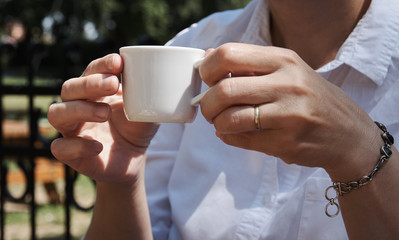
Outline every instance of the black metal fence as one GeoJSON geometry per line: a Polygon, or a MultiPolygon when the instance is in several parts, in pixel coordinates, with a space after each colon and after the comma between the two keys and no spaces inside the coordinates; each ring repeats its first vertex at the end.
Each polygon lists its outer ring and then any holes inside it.
{"type": "MultiPolygon", "coordinates": [[[[77,53],[67,47],[62,48],[62,64],[57,64],[49,67],[49,69],[58,67],[58,71],[51,70],[51,74],[59,76],[52,76],[55,80],[50,84],[36,85],[34,81],[43,62],[48,55],[49,47],[40,43],[29,43],[21,46],[16,46],[5,44],[0,44],[0,107],[1,111],[0,118],[0,122],[3,124],[9,114],[5,109],[3,98],[8,95],[13,95],[22,96],[28,99],[28,106],[23,114],[26,114],[28,132],[28,136],[25,142],[21,143],[7,141],[4,134],[6,129],[4,124],[0,125],[0,195],[0,224],[1,230],[0,235],[1,239],[5,239],[5,216],[8,214],[4,207],[7,201],[22,203],[29,206],[29,223],[31,231],[30,235],[32,239],[37,239],[37,227],[36,216],[37,208],[35,192],[35,163],[37,158],[42,157],[54,160],[50,150],[50,144],[52,139],[42,135],[39,130],[39,119],[45,117],[46,113],[39,108],[35,107],[35,97],[40,96],[55,96],[59,95],[62,82],[66,79],[70,77],[69,74],[74,74],[73,68],[75,68],[73,59],[77,53]],[[10,157],[15,160],[18,167],[25,176],[25,189],[22,194],[15,196],[9,190],[9,184],[7,181],[7,175],[9,171],[5,159],[10,157]],[[27,83],[20,85],[9,85],[4,83],[5,75],[15,62],[23,71],[23,76],[27,83]]],[[[84,207],[79,204],[74,196],[74,185],[77,174],[69,168],[64,166],[65,196],[62,202],[65,212],[65,217],[64,221],[65,229],[64,239],[71,240],[71,207],[84,211],[90,210],[92,206],[84,207]]]]}

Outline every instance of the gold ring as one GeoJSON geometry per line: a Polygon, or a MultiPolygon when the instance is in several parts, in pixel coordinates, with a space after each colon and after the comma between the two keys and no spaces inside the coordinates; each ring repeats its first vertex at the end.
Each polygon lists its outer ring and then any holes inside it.
{"type": "Polygon", "coordinates": [[[259,115],[259,108],[258,106],[254,106],[254,117],[255,129],[259,131],[260,130],[261,130],[260,120],[259,115]]]}

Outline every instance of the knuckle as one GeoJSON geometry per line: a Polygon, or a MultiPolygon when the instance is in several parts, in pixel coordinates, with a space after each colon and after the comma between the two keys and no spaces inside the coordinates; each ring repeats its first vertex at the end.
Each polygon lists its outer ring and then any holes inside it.
{"type": "Polygon", "coordinates": [[[313,99],[317,98],[317,93],[315,92],[311,83],[309,83],[309,79],[305,76],[303,76],[299,73],[297,73],[297,75],[292,77],[291,85],[289,87],[289,92],[294,96],[302,97],[313,99]]]}
{"type": "Polygon", "coordinates": [[[285,64],[296,64],[298,63],[300,58],[298,54],[294,51],[289,49],[283,49],[281,52],[281,58],[285,64]]]}
{"type": "Polygon", "coordinates": [[[230,99],[234,90],[234,81],[228,80],[223,81],[219,82],[218,86],[216,89],[217,92],[216,93],[219,102],[223,103],[230,99]]]}
{"type": "Polygon", "coordinates": [[[88,90],[90,90],[92,88],[90,79],[87,75],[87,77],[83,77],[81,80],[80,89],[85,92],[88,90]]]}
{"type": "Polygon", "coordinates": [[[50,105],[47,113],[47,118],[50,124],[54,126],[56,123],[56,118],[58,114],[57,113],[57,104],[59,103],[54,103],[50,105]]]}
{"type": "Polygon", "coordinates": [[[289,88],[289,92],[294,96],[302,96],[307,95],[307,88],[303,81],[299,78],[296,78],[295,80],[294,78],[291,84],[288,88],[289,88]]]}
{"type": "Polygon", "coordinates": [[[71,83],[73,79],[71,79],[67,81],[62,85],[61,92],[61,99],[64,101],[68,99],[68,95],[70,91],[71,93],[71,83]]]}
{"type": "Polygon", "coordinates": [[[88,107],[89,103],[84,101],[78,101],[74,104],[70,104],[69,106],[70,110],[67,112],[70,112],[69,115],[75,121],[81,121],[85,119],[85,115],[86,115],[89,113],[94,112],[93,110],[88,107]]]}
{"type": "Polygon", "coordinates": [[[101,92],[104,86],[103,85],[101,80],[105,77],[107,77],[102,74],[93,74],[81,78],[80,81],[76,87],[75,95],[79,96],[83,96],[86,97],[96,95],[99,91],[101,92]]]}
{"type": "Polygon", "coordinates": [[[62,143],[62,139],[60,138],[53,140],[50,146],[50,148],[51,152],[56,159],[61,160],[62,160],[62,148],[63,150],[62,143]]]}
{"type": "Polygon", "coordinates": [[[234,108],[230,108],[221,114],[219,118],[215,122],[215,127],[218,131],[226,133],[236,133],[240,132],[245,131],[245,128],[243,124],[245,120],[244,120],[242,112],[240,109],[234,108]]]}
{"type": "Polygon", "coordinates": [[[92,67],[96,64],[97,60],[92,60],[87,66],[82,75],[82,76],[86,74],[87,73],[91,73],[94,67],[92,67]]]}
{"type": "Polygon", "coordinates": [[[106,72],[108,72],[113,73],[116,65],[117,63],[117,55],[115,54],[110,54],[106,56],[105,55],[106,60],[105,62],[105,66],[104,66],[106,70],[106,72]]]}
{"type": "Polygon", "coordinates": [[[235,43],[227,43],[222,45],[217,49],[216,53],[219,60],[219,61],[228,63],[231,62],[232,62],[234,55],[235,52],[237,47],[235,43]]]}
{"type": "Polygon", "coordinates": [[[241,120],[240,115],[236,112],[232,112],[228,117],[226,121],[225,128],[231,131],[236,131],[240,128],[241,124],[241,120]]]}

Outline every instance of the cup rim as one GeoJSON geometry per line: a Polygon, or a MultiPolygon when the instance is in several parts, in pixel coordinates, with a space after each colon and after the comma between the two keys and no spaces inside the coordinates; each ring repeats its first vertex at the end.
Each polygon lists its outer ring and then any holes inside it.
{"type": "Polygon", "coordinates": [[[136,49],[146,49],[153,50],[155,49],[165,51],[173,50],[192,51],[196,51],[205,52],[205,50],[198,48],[191,47],[175,46],[154,45],[132,45],[130,46],[124,46],[120,48],[119,49],[120,52],[123,51],[131,50],[136,49]]]}

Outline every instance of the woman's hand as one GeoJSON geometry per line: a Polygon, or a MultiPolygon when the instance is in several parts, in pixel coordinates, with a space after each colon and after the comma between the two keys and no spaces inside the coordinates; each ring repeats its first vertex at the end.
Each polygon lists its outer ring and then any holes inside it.
{"type": "Polygon", "coordinates": [[[293,163],[305,166],[322,167],[328,171],[332,177],[343,178],[347,177],[352,179],[355,173],[351,170],[360,164],[367,164],[367,168],[360,169],[364,175],[364,169],[371,169],[379,157],[378,149],[382,144],[379,131],[369,116],[340,89],[322,78],[292,51],[285,49],[233,43],[228,43],[208,53],[200,68],[201,77],[209,86],[214,86],[201,101],[201,110],[206,119],[214,124],[217,136],[226,143],[234,146],[258,151],[278,157],[288,163],[293,163]],[[260,131],[255,129],[254,112],[255,106],[259,108],[260,131]],[[371,161],[364,161],[365,157],[371,161]],[[230,73],[231,77],[225,77],[230,73]]]}
{"type": "Polygon", "coordinates": [[[122,58],[116,54],[111,54],[90,63],[81,77],[70,79],[63,84],[61,95],[63,102],[52,104],[48,112],[48,118],[51,124],[64,136],[52,142],[51,150],[55,157],[81,173],[100,182],[130,184],[135,181],[144,163],[146,150],[158,127],[157,124],[129,122],[124,115],[122,98],[117,76],[121,73],[123,66],[122,58]]]}

